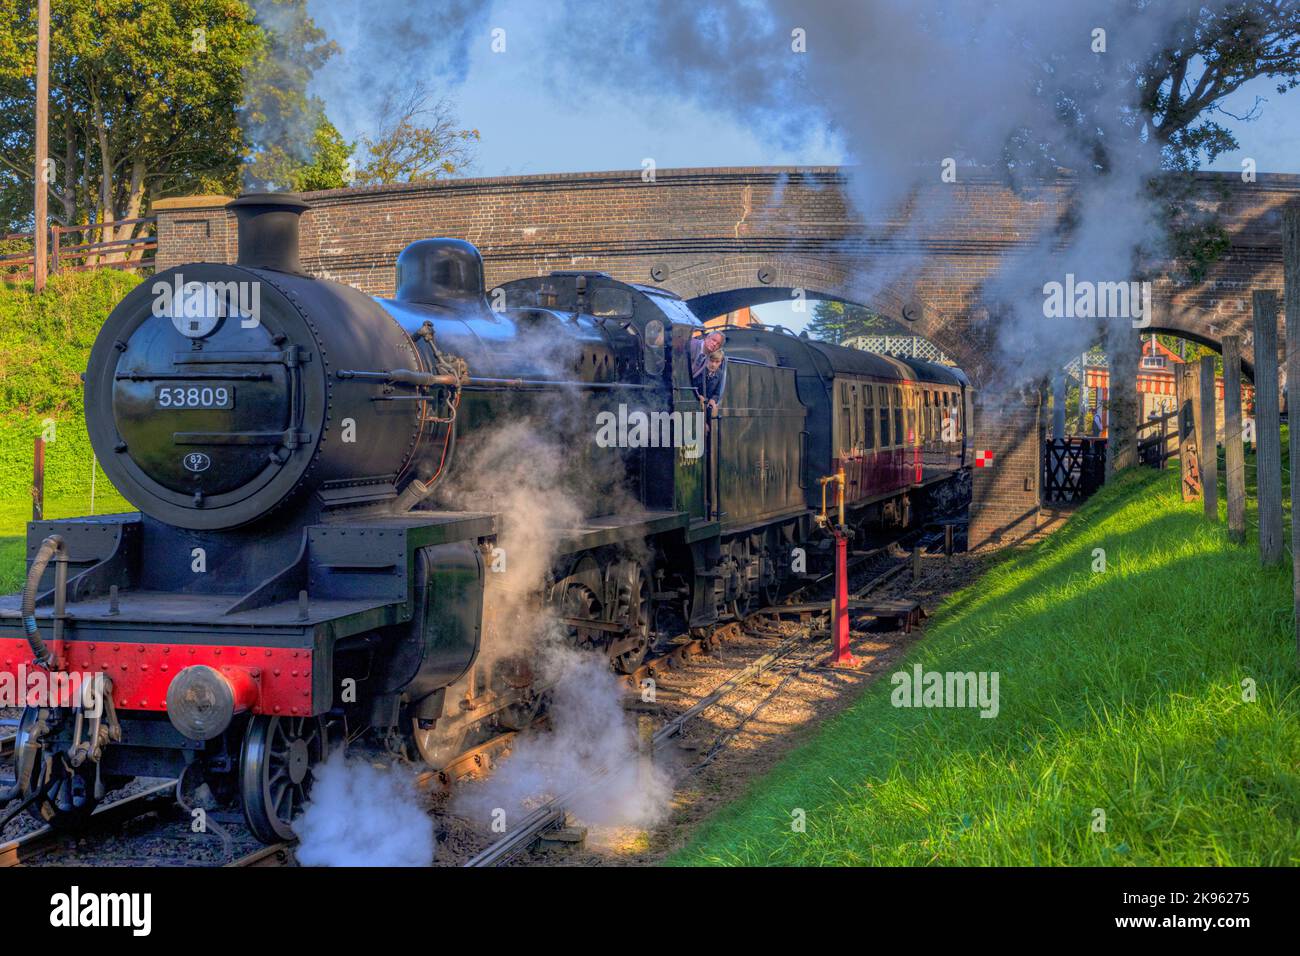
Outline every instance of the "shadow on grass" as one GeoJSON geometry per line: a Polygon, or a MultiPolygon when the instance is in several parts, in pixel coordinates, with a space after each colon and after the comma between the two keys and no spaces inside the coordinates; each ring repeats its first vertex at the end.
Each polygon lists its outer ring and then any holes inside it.
{"type": "Polygon", "coordinates": [[[1260,572],[1251,549],[1226,546],[1221,528],[1205,523],[1193,505],[1146,516],[1141,511],[1166,488],[1155,474],[1118,488],[1079,525],[995,570],[946,608],[929,635],[898,665],[900,670],[999,672],[1001,710],[994,720],[967,709],[902,710],[891,705],[888,674],[734,805],[721,811],[673,863],[1247,864],[1300,862],[1300,780],[1293,761],[1300,739],[1291,633],[1289,568],[1260,572]],[[1107,549],[1108,572],[1091,573],[1093,547],[1107,549]],[[791,831],[794,811],[806,813],[807,832],[791,831]]]}

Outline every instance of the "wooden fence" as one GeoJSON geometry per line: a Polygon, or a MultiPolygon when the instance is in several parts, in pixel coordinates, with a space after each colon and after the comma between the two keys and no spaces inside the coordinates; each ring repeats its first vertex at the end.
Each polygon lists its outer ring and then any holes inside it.
{"type": "Polygon", "coordinates": [[[1166,462],[1171,455],[1170,444],[1177,446],[1179,437],[1177,422],[1178,413],[1176,410],[1141,423],[1137,427],[1137,452],[1140,463],[1163,471],[1166,462]],[[1152,433],[1143,438],[1142,433],[1149,430],[1152,433]]]}
{"type": "MultiPolygon", "coordinates": [[[[137,269],[151,266],[157,245],[156,236],[149,232],[127,239],[107,241],[89,241],[95,232],[102,232],[106,227],[135,226],[146,224],[152,227],[157,217],[143,217],[133,219],[73,226],[50,226],[49,273],[53,274],[100,268],[137,269]],[[114,256],[113,260],[105,262],[105,256],[114,256]]],[[[0,280],[12,282],[32,279],[34,265],[33,232],[21,232],[0,236],[0,241],[7,244],[21,241],[30,250],[20,255],[0,256],[0,280]]]]}

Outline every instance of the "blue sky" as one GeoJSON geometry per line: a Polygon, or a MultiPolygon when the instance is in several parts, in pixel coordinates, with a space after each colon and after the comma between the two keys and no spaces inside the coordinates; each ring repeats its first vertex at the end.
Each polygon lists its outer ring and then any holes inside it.
{"type": "MultiPolygon", "coordinates": [[[[814,123],[812,111],[806,135],[796,142],[781,142],[723,108],[711,109],[688,99],[685,91],[665,88],[652,98],[623,93],[620,84],[570,89],[565,54],[554,47],[558,13],[531,0],[500,0],[492,6],[488,21],[465,37],[470,52],[465,66],[448,71],[443,58],[412,58],[429,66],[426,82],[453,101],[461,124],[479,129],[482,138],[471,174],[481,176],[639,168],[643,159],[651,156],[660,168],[734,165],[837,164],[851,161],[837,141],[814,123]],[[504,29],[505,52],[492,52],[492,29],[504,29]]],[[[1212,169],[1239,171],[1242,156],[1254,157],[1259,171],[1300,173],[1300,90],[1277,95],[1274,82],[1263,77],[1241,89],[1223,104],[1232,112],[1243,116],[1261,96],[1260,118],[1246,123],[1220,117],[1237,135],[1243,149],[1220,157],[1212,169]]],[[[355,37],[364,37],[365,60],[375,52],[373,28],[350,18],[329,19],[328,29],[352,35],[337,37],[347,51],[355,37]]],[[[374,70],[350,61],[346,53],[329,67],[355,91],[361,104],[367,104],[368,83],[357,78],[374,70]]],[[[356,137],[369,119],[362,105],[353,116],[330,95],[331,114],[347,136],[356,137]]]]}
{"type": "MultiPolygon", "coordinates": [[[[481,139],[469,175],[484,176],[639,168],[647,156],[660,168],[748,165],[821,165],[853,162],[838,140],[818,125],[811,110],[807,133],[784,141],[722,107],[714,109],[690,99],[687,90],[664,87],[651,96],[628,94],[623,83],[572,85],[563,51],[555,49],[554,40],[567,29],[594,28],[558,23],[556,10],[529,0],[501,0],[492,6],[488,20],[469,29],[467,59],[453,67],[418,48],[390,62],[387,72],[426,69],[425,82],[453,102],[460,124],[480,130],[481,139]],[[493,29],[504,29],[505,52],[492,52],[493,29]]],[[[1219,117],[1238,137],[1242,149],[1220,157],[1211,169],[1240,172],[1243,157],[1253,157],[1259,172],[1300,173],[1300,90],[1278,95],[1274,81],[1259,78],[1223,103],[1229,111],[1244,116],[1261,97],[1257,120],[1245,122],[1219,117]]],[[[385,35],[351,17],[340,16],[334,9],[324,17],[328,31],[342,42],[345,53],[328,67],[331,94],[327,98],[331,116],[350,139],[365,131],[369,87],[356,78],[369,72],[357,63],[374,61],[374,41],[385,35]]],[[[798,327],[807,318],[779,305],[763,309],[764,319],[798,327]]]]}

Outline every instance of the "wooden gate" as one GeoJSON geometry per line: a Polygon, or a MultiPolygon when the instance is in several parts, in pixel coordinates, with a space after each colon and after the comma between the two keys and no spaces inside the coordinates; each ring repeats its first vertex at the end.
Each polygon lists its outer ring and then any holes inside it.
{"type": "Polygon", "coordinates": [[[1097,438],[1069,437],[1043,442],[1042,469],[1042,496],[1044,504],[1056,502],[1076,502],[1085,499],[1098,489],[1104,481],[1106,446],[1106,440],[1097,438]]]}

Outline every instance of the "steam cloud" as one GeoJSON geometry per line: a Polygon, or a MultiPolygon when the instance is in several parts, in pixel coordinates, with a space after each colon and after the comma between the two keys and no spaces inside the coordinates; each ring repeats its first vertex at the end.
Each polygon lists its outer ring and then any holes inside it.
{"type": "Polygon", "coordinates": [[[302,50],[305,27],[303,12],[293,0],[247,0],[269,40],[268,63],[245,70],[246,99],[239,119],[247,141],[261,149],[276,147],[298,164],[311,161],[318,106],[349,141],[372,132],[379,108],[391,94],[405,89],[415,78],[440,86],[459,83],[466,76],[473,37],[486,35],[486,18],[492,4],[483,0],[442,0],[430,5],[407,0],[308,0],[304,11],[325,36],[302,50]],[[303,109],[285,99],[280,91],[305,89],[310,100],[303,109]]]}
{"type": "Polygon", "coordinates": [[[638,755],[638,733],[621,705],[624,691],[600,655],[553,644],[542,651],[539,677],[555,686],[551,711],[553,732],[523,735],[511,754],[488,779],[462,788],[453,800],[452,810],[478,823],[489,823],[495,810],[505,810],[507,826],[512,826],[547,796],[559,796],[574,788],[578,795],[564,807],[586,822],[611,825],[651,826],[663,818],[673,789],[666,769],[638,755]]]}
{"type": "MultiPolygon", "coordinates": [[[[637,760],[638,738],[621,705],[625,692],[600,650],[573,648],[556,608],[539,604],[566,537],[591,510],[615,512],[635,506],[627,491],[579,452],[593,448],[597,401],[583,391],[565,388],[550,391],[525,414],[474,434],[478,445],[465,451],[446,487],[438,488],[438,499],[456,508],[491,511],[502,515],[498,545],[505,560],[505,571],[486,574],[484,637],[475,670],[488,670],[509,658],[529,660],[538,688],[550,689],[550,732],[525,731],[517,740],[510,756],[484,781],[459,791],[452,808],[475,822],[488,825],[496,808],[505,809],[509,823],[516,821],[541,798],[585,783],[584,796],[568,808],[587,822],[647,825],[659,819],[672,790],[665,775],[637,760]]],[[[523,327],[513,356],[500,371],[524,368],[532,379],[568,380],[574,377],[575,342],[544,324],[523,327]]]]}
{"type": "Polygon", "coordinates": [[[360,760],[349,759],[340,748],[316,769],[309,805],[293,826],[300,842],[295,856],[304,866],[367,866],[412,867],[430,866],[434,858],[435,843],[433,822],[422,805],[412,770],[396,764],[382,769],[360,760]]]}
{"type": "MultiPolygon", "coordinates": [[[[1026,253],[1008,258],[984,290],[984,305],[999,314],[994,362],[1012,381],[1039,377],[1096,341],[1100,330],[1093,322],[1044,318],[1042,285],[1072,272],[1083,281],[1128,281],[1164,241],[1144,185],[1160,168],[1161,156],[1137,109],[1135,75],[1155,43],[1166,39],[1200,7],[1126,0],[1079,0],[1068,5],[1012,0],[971,8],[945,0],[877,0],[855,4],[782,0],[696,5],[663,0],[626,0],[605,6],[601,21],[622,33],[616,41],[604,30],[565,32],[564,44],[570,94],[589,83],[619,83],[651,104],[669,95],[688,97],[708,109],[729,111],[786,143],[797,143],[818,126],[832,129],[858,168],[850,172],[851,201],[889,251],[865,261],[853,296],[868,306],[880,289],[912,283],[926,262],[905,239],[940,234],[953,213],[954,189],[940,185],[940,163],[956,159],[960,178],[994,169],[1032,199],[1036,181],[1064,166],[1078,177],[1069,234],[1053,219],[1019,226],[1036,240],[1026,253]],[[1106,30],[1106,53],[1092,52],[1093,30],[1106,30]],[[803,30],[807,53],[793,53],[794,30],[803,30]],[[908,220],[892,232],[878,224],[897,220],[902,212],[908,220]]],[[[583,0],[569,0],[561,24],[580,22],[591,10],[583,0]]]]}

